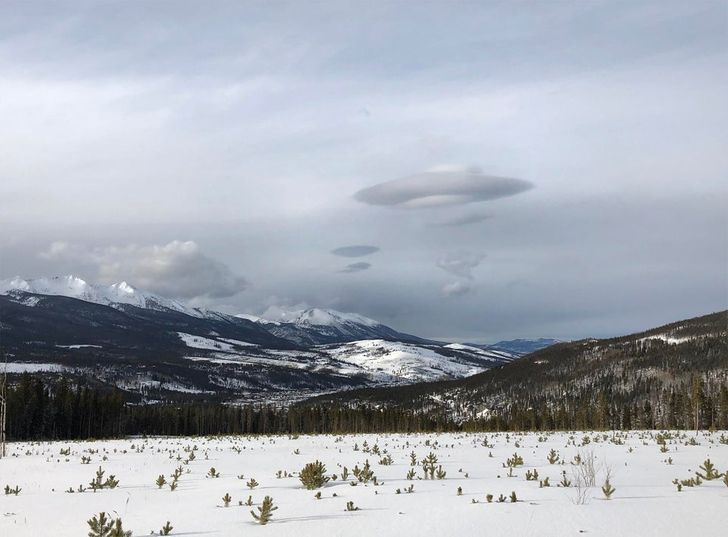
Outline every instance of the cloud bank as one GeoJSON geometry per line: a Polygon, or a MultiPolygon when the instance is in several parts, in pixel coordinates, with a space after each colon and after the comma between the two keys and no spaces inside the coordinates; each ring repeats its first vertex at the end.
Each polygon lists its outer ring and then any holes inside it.
{"type": "Polygon", "coordinates": [[[196,242],[175,240],[166,244],[141,246],[134,244],[123,246],[109,246],[97,248],[88,248],[81,245],[60,241],[52,243],[47,250],[39,254],[42,259],[87,264],[95,268],[99,280],[108,283],[127,281],[138,287],[169,297],[186,299],[205,298],[224,298],[233,296],[245,290],[248,285],[246,279],[233,273],[226,265],[204,254],[196,242]]]}

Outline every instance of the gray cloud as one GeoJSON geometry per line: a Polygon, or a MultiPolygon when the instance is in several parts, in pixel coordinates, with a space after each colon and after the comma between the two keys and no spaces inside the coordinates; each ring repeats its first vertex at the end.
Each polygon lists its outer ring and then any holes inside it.
{"type": "Polygon", "coordinates": [[[446,297],[451,297],[462,296],[473,292],[473,287],[469,283],[461,281],[454,281],[456,282],[451,282],[444,285],[441,290],[442,295],[446,297]]]}
{"type": "Polygon", "coordinates": [[[472,279],[472,270],[477,267],[485,256],[483,255],[470,252],[450,252],[440,257],[437,261],[437,266],[442,269],[450,273],[463,278],[472,279]]]}
{"type": "Polygon", "coordinates": [[[343,269],[339,272],[346,273],[354,273],[363,271],[369,269],[372,265],[366,262],[357,262],[348,265],[343,269]]]}
{"type": "Polygon", "coordinates": [[[434,225],[444,227],[454,227],[465,226],[480,223],[488,219],[492,218],[492,216],[488,214],[475,212],[447,217],[433,223],[434,225]]]}
{"type": "Polygon", "coordinates": [[[161,245],[140,246],[135,244],[124,246],[110,246],[90,249],[81,245],[59,241],[52,243],[49,248],[38,255],[43,259],[53,261],[77,262],[95,267],[98,280],[109,283],[125,280],[138,287],[169,297],[188,299],[211,298],[225,298],[238,294],[248,286],[246,279],[236,275],[224,264],[205,255],[194,241],[175,241],[161,245]]]}
{"type": "Polygon", "coordinates": [[[430,207],[465,204],[490,200],[514,195],[533,188],[532,183],[519,179],[486,175],[478,168],[446,167],[448,168],[437,168],[421,173],[381,183],[358,191],[354,196],[356,200],[367,204],[417,209],[430,207]]]}
{"type": "Polygon", "coordinates": [[[380,248],[375,246],[367,245],[352,245],[337,248],[331,251],[331,253],[338,256],[347,257],[360,257],[372,254],[380,250],[380,248]]]}

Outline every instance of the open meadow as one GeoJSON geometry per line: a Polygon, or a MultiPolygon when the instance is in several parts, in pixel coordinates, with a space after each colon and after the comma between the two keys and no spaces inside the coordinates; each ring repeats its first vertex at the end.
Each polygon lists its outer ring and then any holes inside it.
{"type": "Polygon", "coordinates": [[[559,536],[572,535],[661,537],[682,535],[723,536],[728,532],[728,478],[723,475],[728,469],[728,435],[724,432],[680,432],[635,431],[625,432],[408,434],[355,435],[144,438],[88,442],[17,442],[8,445],[8,457],[0,460],[0,533],[3,537],[84,536],[91,530],[87,521],[104,511],[109,519],[121,518],[124,530],[136,536],[158,534],[169,520],[172,535],[225,536],[249,535],[344,536],[466,535],[559,536]],[[273,499],[270,521],[263,526],[250,513],[259,513],[266,495],[273,499]],[[306,464],[320,461],[326,468],[313,464],[301,475],[306,464]],[[704,467],[708,458],[716,469],[704,467]]]}

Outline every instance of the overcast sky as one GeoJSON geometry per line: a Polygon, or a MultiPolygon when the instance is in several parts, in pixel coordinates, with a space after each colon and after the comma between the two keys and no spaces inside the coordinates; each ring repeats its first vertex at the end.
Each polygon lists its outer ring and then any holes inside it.
{"type": "Polygon", "coordinates": [[[120,281],[224,311],[261,314],[268,308],[315,306],[362,313],[404,331],[427,337],[483,342],[515,337],[574,338],[617,335],[728,307],[728,2],[717,1],[431,2],[35,2],[0,3],[0,278],[72,273],[101,284],[120,281]]]}

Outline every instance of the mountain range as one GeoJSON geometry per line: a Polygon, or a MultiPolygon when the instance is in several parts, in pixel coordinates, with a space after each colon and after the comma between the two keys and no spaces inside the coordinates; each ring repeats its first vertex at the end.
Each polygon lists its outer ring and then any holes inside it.
{"type": "Polygon", "coordinates": [[[10,373],[30,371],[50,376],[62,375],[125,390],[130,397],[148,401],[201,397],[227,401],[292,400],[332,391],[466,377],[521,357],[524,351],[510,349],[505,345],[494,347],[434,341],[404,333],[361,315],[314,308],[288,312],[273,320],[245,314],[234,315],[198,308],[136,288],[126,282],[105,286],[91,284],[75,276],[32,279],[15,278],[0,282],[0,340],[10,373]]]}

